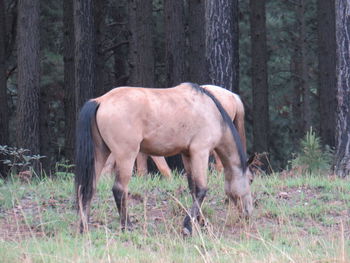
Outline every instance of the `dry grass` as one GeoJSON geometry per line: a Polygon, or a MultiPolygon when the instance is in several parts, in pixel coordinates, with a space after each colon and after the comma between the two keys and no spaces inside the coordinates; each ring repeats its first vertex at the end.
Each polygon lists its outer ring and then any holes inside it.
{"type": "Polygon", "coordinates": [[[184,178],[176,175],[172,181],[163,180],[158,177],[134,178],[130,184],[129,209],[131,217],[136,226],[134,231],[124,233],[120,231],[117,213],[111,191],[112,182],[110,178],[104,178],[100,181],[98,194],[93,201],[91,231],[84,235],[78,234],[77,217],[74,207],[72,177],[62,175],[55,180],[32,181],[26,184],[15,178],[0,182],[0,253],[2,262],[200,262],[349,262],[350,248],[350,187],[349,180],[313,176],[283,177],[279,175],[257,178],[254,183],[255,212],[250,222],[240,220],[234,207],[227,203],[223,191],[222,175],[215,175],[210,176],[209,192],[202,209],[206,219],[206,227],[195,224],[193,238],[184,239],[181,234],[182,221],[191,200],[184,178]]]}

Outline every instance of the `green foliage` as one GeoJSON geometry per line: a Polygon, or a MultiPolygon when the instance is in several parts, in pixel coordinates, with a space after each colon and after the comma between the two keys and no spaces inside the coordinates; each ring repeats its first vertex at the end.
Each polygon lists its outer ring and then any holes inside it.
{"type": "Polygon", "coordinates": [[[291,162],[292,168],[299,170],[303,173],[314,174],[325,174],[329,173],[331,166],[333,155],[332,151],[329,147],[325,147],[325,149],[322,149],[320,138],[316,135],[315,131],[311,128],[306,134],[304,138],[301,140],[300,145],[301,148],[299,153],[296,156],[291,162]]]}
{"type": "MultiPolygon", "coordinates": [[[[298,78],[293,71],[296,48],[295,43],[299,33],[298,28],[300,22],[296,13],[298,1],[283,1],[271,0],[266,2],[266,17],[268,60],[269,105],[270,123],[270,153],[272,165],[275,170],[285,167],[291,157],[291,153],[297,150],[295,142],[299,139],[295,133],[293,126],[296,121],[296,117],[293,112],[293,99],[295,89],[298,85],[298,78]]],[[[41,2],[40,38],[41,50],[41,103],[42,113],[49,131],[49,143],[45,144],[51,152],[45,152],[50,162],[54,163],[63,157],[65,144],[64,137],[65,122],[64,111],[64,101],[65,95],[62,88],[64,81],[63,42],[65,34],[65,29],[63,23],[63,8],[62,1],[47,0],[41,2]]],[[[239,92],[246,106],[246,126],[248,150],[252,149],[252,126],[251,115],[253,107],[252,102],[251,73],[250,27],[249,20],[250,13],[249,1],[239,0],[239,92]]],[[[316,12],[316,0],[305,1],[305,10],[304,15],[307,39],[305,39],[308,83],[311,94],[312,125],[317,127],[319,119],[318,102],[317,58],[318,54],[316,12]]],[[[102,12],[105,19],[106,27],[101,31],[102,37],[99,44],[102,51],[128,40],[130,35],[128,27],[128,1],[106,1],[106,6],[102,12]]],[[[155,77],[157,88],[166,86],[165,62],[164,23],[163,0],[154,0],[153,5],[153,23],[154,29],[153,36],[155,48],[155,77]]],[[[128,77],[128,45],[121,45],[116,49],[112,49],[105,54],[104,74],[108,77],[103,81],[108,89],[125,82],[128,77]],[[125,65],[125,72],[118,72],[116,68],[119,62],[125,65]],[[114,59],[117,53],[119,61],[114,59]]],[[[10,112],[10,144],[14,142],[14,114],[17,95],[16,74],[9,76],[8,85],[10,112]]],[[[8,61],[8,69],[12,68],[16,60],[16,54],[12,54],[8,61]]],[[[16,1],[6,0],[7,9],[12,10],[15,6],[16,1]]],[[[10,21],[11,15],[9,11],[6,18],[10,21]]],[[[190,33],[188,25],[185,32],[190,33]]],[[[203,25],[205,19],[203,14],[203,25]]]]}
{"type": "Polygon", "coordinates": [[[73,169],[75,165],[74,164],[70,164],[69,160],[62,160],[61,162],[57,162],[55,166],[55,175],[62,178],[69,177],[73,178],[74,176],[74,174],[72,172],[73,169]]]}
{"type": "MultiPolygon", "coordinates": [[[[295,132],[294,126],[300,116],[296,116],[293,112],[293,100],[295,96],[295,89],[298,88],[300,76],[296,76],[293,68],[295,62],[296,40],[299,35],[298,28],[300,24],[296,12],[298,5],[298,1],[282,1],[272,0],[266,2],[266,26],[267,34],[268,64],[269,114],[270,121],[269,126],[270,140],[269,151],[272,166],[276,170],[285,167],[291,157],[291,153],[297,151],[297,144],[294,142],[300,139],[295,132]]],[[[240,15],[239,28],[239,38],[240,74],[239,78],[240,82],[239,92],[245,104],[247,116],[246,127],[248,152],[252,147],[252,124],[250,115],[253,109],[252,97],[251,76],[250,23],[249,19],[250,13],[249,1],[239,0],[240,15]]],[[[308,82],[307,83],[311,93],[312,125],[317,127],[319,119],[317,108],[318,106],[317,83],[317,49],[316,0],[305,1],[305,11],[304,15],[307,39],[305,39],[308,82]]]]}
{"type": "Polygon", "coordinates": [[[10,167],[11,171],[12,172],[16,172],[19,170],[29,169],[33,164],[34,162],[39,160],[45,157],[46,156],[34,155],[29,155],[30,150],[21,148],[11,147],[10,147],[6,145],[0,145],[0,155],[6,156],[6,159],[0,160],[2,163],[10,167]]]}

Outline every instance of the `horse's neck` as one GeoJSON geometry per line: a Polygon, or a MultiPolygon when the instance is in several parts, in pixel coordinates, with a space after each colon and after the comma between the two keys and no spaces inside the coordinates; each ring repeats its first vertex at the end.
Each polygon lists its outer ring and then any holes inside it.
{"type": "Polygon", "coordinates": [[[232,172],[237,171],[242,169],[241,166],[241,162],[239,154],[237,150],[237,148],[231,136],[230,140],[226,140],[218,146],[216,150],[223,164],[224,169],[228,172],[232,172]]]}

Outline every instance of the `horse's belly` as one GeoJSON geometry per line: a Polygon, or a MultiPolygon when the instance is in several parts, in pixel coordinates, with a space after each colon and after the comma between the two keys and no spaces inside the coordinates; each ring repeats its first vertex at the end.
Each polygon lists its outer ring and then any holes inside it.
{"type": "Polygon", "coordinates": [[[167,141],[163,140],[156,140],[158,139],[148,140],[146,139],[141,142],[140,147],[140,151],[147,154],[151,155],[160,156],[169,156],[177,154],[183,152],[187,151],[187,147],[186,143],[183,142],[178,140],[167,141]]]}

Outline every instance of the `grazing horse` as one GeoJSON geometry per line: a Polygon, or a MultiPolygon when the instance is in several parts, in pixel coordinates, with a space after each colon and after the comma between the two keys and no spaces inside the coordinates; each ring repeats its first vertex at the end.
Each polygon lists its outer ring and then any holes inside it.
{"type": "Polygon", "coordinates": [[[225,192],[240,208],[244,216],[250,216],[253,209],[250,185],[251,172],[246,162],[246,155],[238,133],[230,117],[217,98],[209,91],[195,84],[189,83],[184,83],[172,88],[158,89],[123,87],[113,89],[102,96],[91,100],[85,103],[80,112],[77,125],[76,144],[76,172],[75,181],[78,204],[81,218],[80,223],[81,232],[87,230],[91,202],[102,168],[111,152],[116,162],[117,173],[112,190],[120,216],[121,228],[132,227],[127,212],[128,184],[132,175],[133,166],[139,151],[149,155],[168,156],[181,153],[188,180],[193,202],[191,209],[184,220],[183,229],[184,234],[192,234],[192,220],[200,216],[200,208],[207,191],[207,166],[210,152],[215,150],[223,163],[225,176],[225,192]]]}
{"type": "MultiPolygon", "coordinates": [[[[211,92],[220,102],[234,123],[237,129],[240,136],[242,142],[243,150],[246,151],[246,138],[244,124],[244,106],[239,96],[226,89],[213,85],[201,85],[200,87],[205,89],[211,92]]],[[[168,165],[164,157],[158,156],[150,156],[154,162],[159,171],[164,177],[169,178],[171,177],[171,170],[168,165]]],[[[137,174],[139,176],[145,175],[148,171],[147,165],[147,161],[148,155],[141,153],[139,153],[136,160],[137,174]]],[[[213,153],[215,161],[215,169],[219,172],[223,172],[223,165],[215,151],[213,153]]],[[[111,154],[107,160],[106,164],[109,168],[111,171],[115,166],[113,155],[111,154]]]]}

